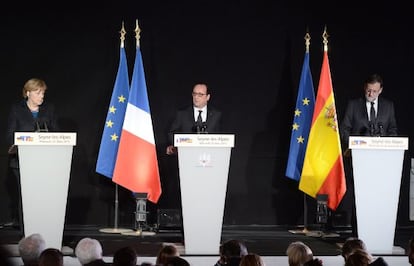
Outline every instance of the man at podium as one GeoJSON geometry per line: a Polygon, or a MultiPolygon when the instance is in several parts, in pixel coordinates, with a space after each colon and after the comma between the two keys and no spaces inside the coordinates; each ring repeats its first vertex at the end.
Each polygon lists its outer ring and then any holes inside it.
{"type": "Polygon", "coordinates": [[[175,117],[169,129],[168,134],[166,153],[168,157],[165,170],[168,174],[168,178],[163,179],[163,194],[161,197],[161,202],[166,200],[165,207],[181,209],[181,197],[176,194],[180,195],[179,178],[178,179],[177,156],[169,156],[177,154],[177,150],[174,146],[174,133],[219,133],[221,130],[221,122],[222,112],[208,104],[211,97],[211,92],[206,83],[202,82],[198,82],[193,86],[192,93],[192,104],[176,111],[175,117]]]}
{"type": "Polygon", "coordinates": [[[356,222],[355,207],[354,184],[352,168],[352,162],[350,156],[350,151],[348,150],[349,140],[349,136],[397,136],[397,126],[393,102],[380,96],[383,90],[383,80],[381,76],[377,74],[371,74],[364,82],[364,97],[350,100],[348,104],[342,121],[340,125],[340,133],[343,149],[344,147],[344,163],[346,175],[347,187],[347,191],[338,209],[349,209],[351,213],[351,222],[353,233],[357,237],[357,227],[356,222]]]}
{"type": "Polygon", "coordinates": [[[348,148],[348,142],[349,136],[397,136],[397,125],[395,115],[393,102],[380,96],[383,90],[383,80],[381,76],[377,74],[372,74],[364,81],[364,89],[365,97],[361,97],[356,99],[350,100],[348,104],[340,127],[342,143],[343,143],[345,148],[348,148]]]}
{"type": "Polygon", "coordinates": [[[218,110],[210,105],[208,107],[207,105],[210,98],[210,92],[206,83],[196,83],[193,88],[192,95],[192,105],[189,106],[183,109],[178,110],[168,133],[168,145],[165,153],[169,155],[176,153],[176,150],[173,144],[174,134],[177,133],[217,133],[221,131],[221,111],[218,110]]]}
{"type": "MultiPolygon", "coordinates": [[[[44,100],[45,94],[47,87],[46,83],[42,80],[37,78],[32,78],[25,83],[22,90],[22,95],[23,99],[12,105],[11,109],[8,116],[7,133],[6,140],[9,147],[8,153],[9,155],[9,184],[20,189],[20,179],[17,148],[14,144],[14,132],[36,132],[58,131],[57,120],[54,107],[52,104],[46,104],[44,100]]],[[[12,219],[17,219],[17,215],[22,223],[20,197],[20,190],[12,196],[12,205],[19,201],[19,209],[11,205],[11,209],[20,214],[12,213],[12,219]]],[[[14,191],[16,189],[10,189],[10,191],[14,191]]]]}

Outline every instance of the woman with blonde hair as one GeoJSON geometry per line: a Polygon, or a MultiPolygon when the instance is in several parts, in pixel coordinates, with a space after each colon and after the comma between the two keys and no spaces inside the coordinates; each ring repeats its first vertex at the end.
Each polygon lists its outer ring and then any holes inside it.
{"type": "Polygon", "coordinates": [[[287,249],[286,254],[288,256],[288,260],[289,266],[300,266],[313,259],[313,255],[312,251],[309,246],[300,241],[296,241],[291,243],[290,243],[287,249]]]}

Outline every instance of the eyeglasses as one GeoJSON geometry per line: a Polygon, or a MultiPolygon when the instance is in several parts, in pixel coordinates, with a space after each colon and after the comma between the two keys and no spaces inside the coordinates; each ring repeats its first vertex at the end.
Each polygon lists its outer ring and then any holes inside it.
{"type": "Polygon", "coordinates": [[[192,92],[192,96],[195,97],[195,96],[202,97],[208,94],[203,93],[200,93],[192,92]]]}
{"type": "Polygon", "coordinates": [[[381,91],[380,90],[370,89],[366,89],[366,93],[377,94],[381,91]]]}

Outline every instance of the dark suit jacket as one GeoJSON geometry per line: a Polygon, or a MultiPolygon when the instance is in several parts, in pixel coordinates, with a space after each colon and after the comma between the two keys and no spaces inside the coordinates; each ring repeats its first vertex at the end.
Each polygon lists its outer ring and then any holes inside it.
{"type": "MultiPolygon", "coordinates": [[[[195,126],[196,122],[194,116],[194,110],[192,105],[177,111],[175,118],[172,124],[168,133],[168,143],[171,145],[174,141],[174,133],[196,133],[195,126]]],[[[219,133],[221,130],[221,112],[215,108],[209,105],[207,108],[207,118],[205,124],[207,133],[219,133]]]]}
{"type": "Polygon", "coordinates": [[[345,149],[348,148],[348,140],[349,136],[368,136],[372,135],[377,136],[397,136],[397,126],[393,102],[392,102],[379,96],[378,100],[378,104],[376,120],[372,123],[368,120],[368,116],[365,97],[352,100],[348,103],[345,114],[339,129],[340,131],[342,141],[345,149]]]}
{"type": "MultiPolygon", "coordinates": [[[[12,105],[8,118],[7,131],[6,141],[9,147],[14,144],[14,132],[33,132],[37,130],[37,124],[42,129],[44,129],[46,123],[48,131],[58,131],[59,129],[57,124],[57,120],[55,112],[54,106],[50,104],[43,103],[39,108],[38,118],[36,120],[32,114],[26,103],[26,99],[12,105]]],[[[17,162],[17,154],[12,154],[9,159],[10,159],[10,166],[14,168],[18,167],[17,162]]]]}

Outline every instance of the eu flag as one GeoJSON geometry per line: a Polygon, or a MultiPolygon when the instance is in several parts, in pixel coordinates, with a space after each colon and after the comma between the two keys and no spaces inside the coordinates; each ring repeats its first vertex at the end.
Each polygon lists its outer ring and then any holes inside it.
{"type": "Polygon", "coordinates": [[[99,151],[96,168],[96,172],[101,174],[109,178],[112,178],[117,156],[121,133],[125,114],[128,102],[129,92],[129,80],[126,57],[125,50],[122,44],[120,50],[120,60],[117,74],[111,99],[109,106],[104,128],[99,151]]]}
{"type": "Polygon", "coordinates": [[[285,175],[290,178],[298,181],[300,180],[309,134],[314,110],[315,100],[314,90],[312,77],[309,66],[309,51],[307,50],[305,54],[303,63],[296,104],[293,121],[291,137],[289,154],[286,172],[285,175]]]}

